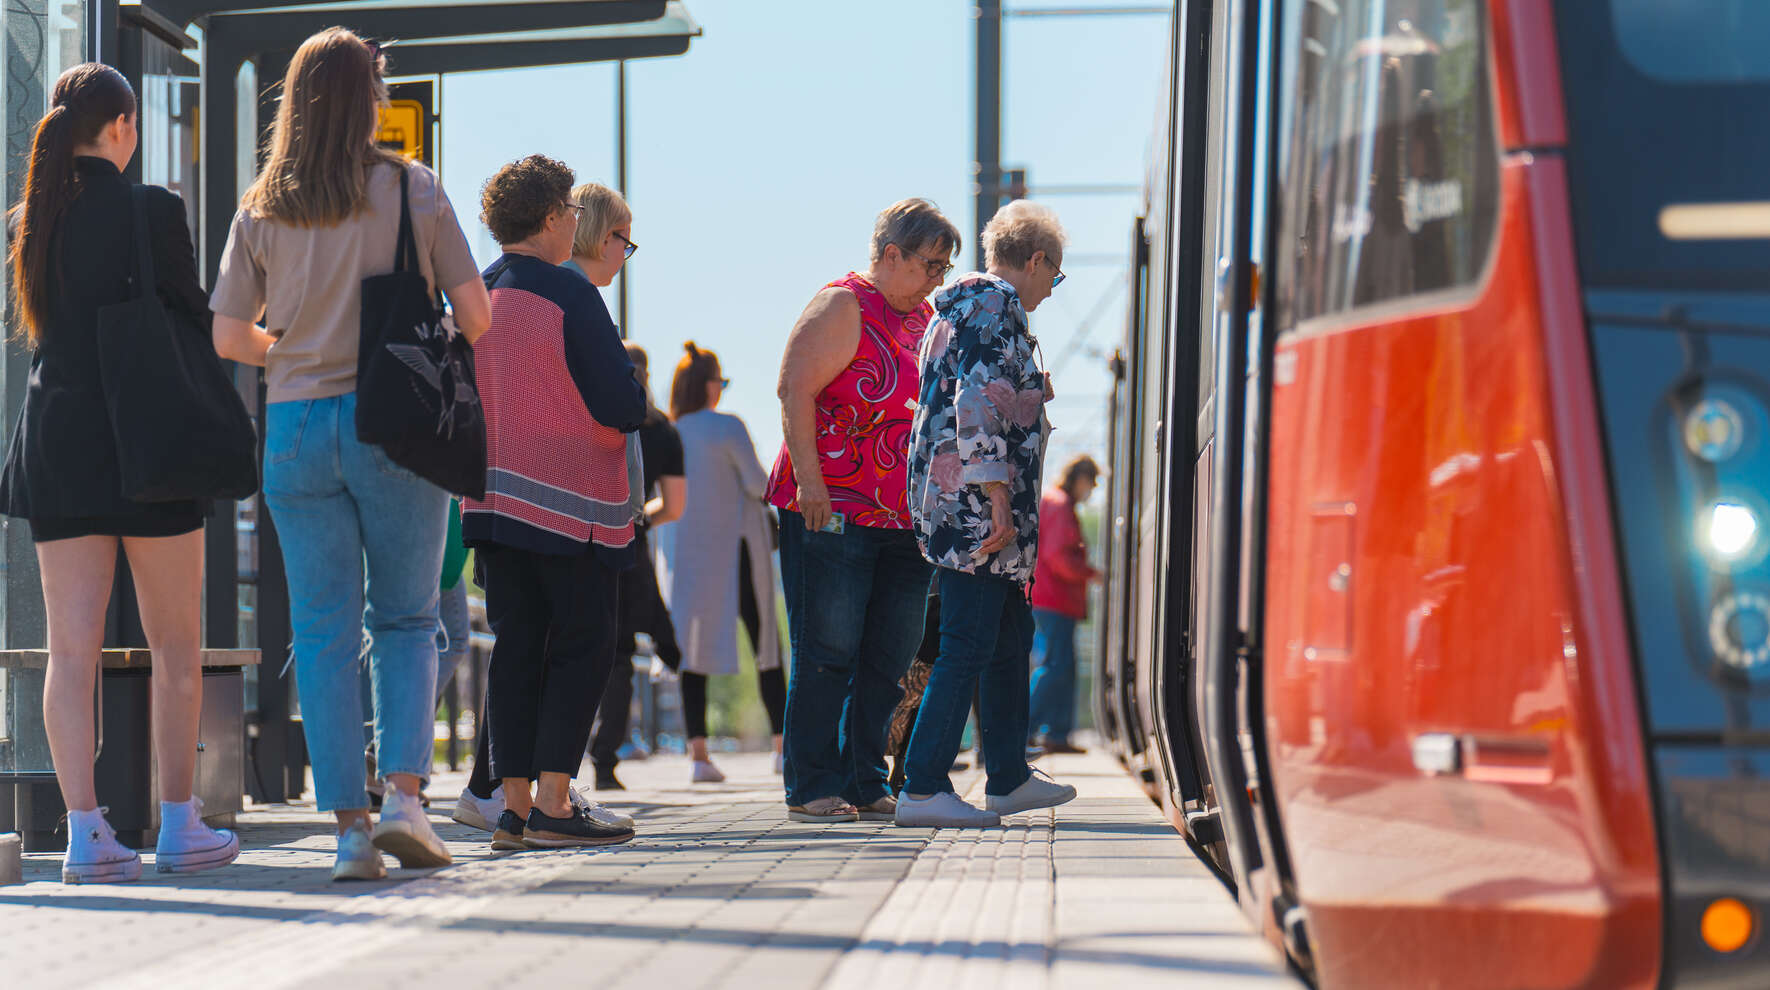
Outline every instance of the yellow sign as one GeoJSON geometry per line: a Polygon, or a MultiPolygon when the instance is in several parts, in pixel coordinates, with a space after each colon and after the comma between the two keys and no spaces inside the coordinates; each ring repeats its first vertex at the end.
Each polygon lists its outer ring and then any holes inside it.
{"type": "Polygon", "coordinates": [[[425,115],[423,105],[416,100],[393,100],[382,110],[377,140],[381,145],[397,151],[409,159],[417,160],[422,158],[425,128],[425,115]]]}

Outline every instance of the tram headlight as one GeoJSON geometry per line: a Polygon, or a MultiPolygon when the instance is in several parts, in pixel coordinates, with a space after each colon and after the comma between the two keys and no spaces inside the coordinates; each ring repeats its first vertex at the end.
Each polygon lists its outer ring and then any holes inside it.
{"type": "Polygon", "coordinates": [[[1696,404],[1686,416],[1683,425],[1683,435],[1686,447],[1694,456],[1711,463],[1718,463],[1734,456],[1743,445],[1746,428],[1743,416],[1733,404],[1721,398],[1707,398],[1696,404]]]}
{"type": "Polygon", "coordinates": [[[1759,526],[1756,515],[1752,509],[1740,503],[1721,501],[1711,505],[1699,525],[1699,534],[1705,545],[1704,549],[1712,556],[1723,561],[1736,561],[1751,550],[1756,543],[1759,526]]]}

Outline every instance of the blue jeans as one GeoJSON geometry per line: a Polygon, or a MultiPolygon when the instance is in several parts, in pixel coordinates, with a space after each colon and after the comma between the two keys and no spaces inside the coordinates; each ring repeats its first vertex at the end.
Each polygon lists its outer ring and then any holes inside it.
{"type": "Polygon", "coordinates": [[[363,703],[357,685],[367,627],[378,772],[429,776],[433,754],[434,687],[437,669],[438,591],[449,497],[442,490],[389,461],[380,448],[357,441],[354,428],[355,396],[351,394],[327,399],[280,402],[266,408],[264,494],[281,544],[289,592],[295,674],[318,808],[323,811],[369,808],[362,743],[363,703]]]}
{"type": "Polygon", "coordinates": [[[907,749],[904,793],[922,795],[954,790],[948,774],[958,754],[974,691],[979,694],[981,750],[987,776],[986,794],[999,796],[1011,793],[1031,776],[1024,754],[1028,723],[1028,660],[1033,632],[1032,611],[1021,587],[1009,579],[938,569],[941,604],[940,648],[907,749]]]}
{"type": "Polygon", "coordinates": [[[784,783],[789,807],[836,795],[858,806],[874,803],[889,793],[885,749],[890,718],[903,693],[899,683],[920,643],[932,566],[922,559],[913,531],[851,526],[842,534],[806,531],[801,513],[781,509],[781,566],[790,630],[792,666],[784,726],[784,783]]]}
{"type": "Polygon", "coordinates": [[[1032,655],[1040,664],[1031,677],[1031,729],[1042,733],[1049,741],[1066,742],[1074,724],[1075,702],[1076,633],[1078,619],[1050,610],[1034,608],[1032,614],[1036,630],[1033,640],[1032,655]]]}

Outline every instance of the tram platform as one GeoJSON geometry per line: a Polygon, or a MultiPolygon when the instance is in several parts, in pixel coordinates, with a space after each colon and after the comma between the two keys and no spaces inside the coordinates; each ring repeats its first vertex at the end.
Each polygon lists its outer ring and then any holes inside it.
{"type": "MultiPolygon", "coordinates": [[[[1255,937],[1223,888],[1110,758],[1094,754],[1047,758],[1046,768],[1082,792],[1061,809],[1017,815],[999,830],[900,829],[888,824],[805,825],[786,822],[767,755],[723,756],[726,784],[690,786],[684,757],[658,757],[620,767],[629,791],[600,796],[639,819],[638,839],[605,849],[492,854],[484,835],[447,820],[465,775],[445,774],[433,781],[432,817],[454,852],[455,866],[435,871],[391,870],[387,882],[331,884],[332,838],[312,804],[253,806],[239,819],[245,852],[231,869],[172,877],[145,870],[142,881],[120,885],[63,886],[56,854],[25,854],[25,884],[0,888],[0,971],[21,986],[479,987],[500,984],[618,988],[830,988],[1269,987],[1297,986],[1272,950],[1255,937]]],[[[973,770],[954,782],[981,801],[982,778],[973,770]]]]}

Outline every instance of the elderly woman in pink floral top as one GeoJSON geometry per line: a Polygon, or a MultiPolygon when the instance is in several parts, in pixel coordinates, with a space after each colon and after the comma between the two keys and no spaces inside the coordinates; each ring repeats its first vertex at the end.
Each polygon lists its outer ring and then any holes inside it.
{"type": "Polygon", "coordinates": [[[1028,726],[1028,662],[1034,626],[1025,590],[1036,563],[1042,462],[1050,427],[1043,410],[1051,388],[1036,360],[1037,346],[1026,317],[1060,284],[1064,234],[1053,212],[1018,200],[1002,208],[982,232],[988,271],[965,275],[936,297],[936,315],[921,352],[920,387],[911,448],[909,503],[921,552],[936,567],[941,603],[940,648],[906,753],[907,778],[896,808],[896,824],[940,827],[993,826],[1001,815],[1057,805],[1074,798],[1075,789],[1057,784],[1027,765],[1023,748],[1028,726]],[[958,798],[949,779],[973,694],[981,679],[981,746],[987,777],[985,810],[958,798]]]}
{"type": "Polygon", "coordinates": [[[767,499],[780,510],[782,574],[791,633],[793,668],[786,713],[783,770],[789,819],[813,822],[893,819],[896,804],[889,793],[884,751],[890,717],[902,693],[898,685],[920,641],[930,570],[918,549],[906,500],[910,428],[917,392],[917,355],[932,311],[926,300],[948,270],[961,241],[956,227],[927,200],[910,199],[885,209],[875,224],[869,268],[827,284],[806,309],[787,343],[780,375],[785,441],[771,477],[767,499]]]}

